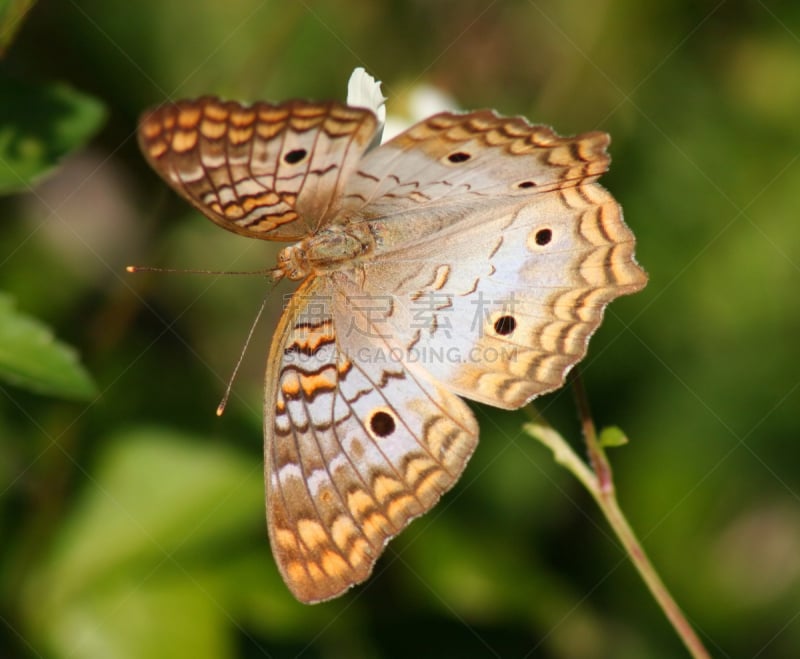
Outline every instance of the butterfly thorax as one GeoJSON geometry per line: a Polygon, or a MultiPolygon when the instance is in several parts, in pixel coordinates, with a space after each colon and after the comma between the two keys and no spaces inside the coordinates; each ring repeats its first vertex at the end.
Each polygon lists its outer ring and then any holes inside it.
{"type": "Polygon", "coordinates": [[[356,266],[359,258],[371,253],[376,243],[366,223],[356,223],[345,226],[334,225],[308,237],[293,245],[286,247],[279,253],[277,270],[280,276],[293,280],[301,280],[310,275],[356,266]]]}

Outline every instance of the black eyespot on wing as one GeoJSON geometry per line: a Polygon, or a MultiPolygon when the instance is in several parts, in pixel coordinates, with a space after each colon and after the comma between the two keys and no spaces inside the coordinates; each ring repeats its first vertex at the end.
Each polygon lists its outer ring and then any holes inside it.
{"type": "Polygon", "coordinates": [[[510,315],[504,315],[497,319],[494,324],[494,329],[497,334],[503,336],[510,335],[515,329],[517,324],[515,318],[510,315]]]}
{"type": "Polygon", "coordinates": [[[296,149],[286,153],[284,157],[284,161],[288,164],[295,164],[303,160],[307,155],[307,151],[304,149],[296,149]]]}
{"type": "Polygon", "coordinates": [[[548,244],[552,239],[552,230],[545,228],[537,231],[535,235],[535,241],[537,245],[543,246],[548,244]]]}
{"type": "Polygon", "coordinates": [[[532,181],[528,180],[520,182],[515,186],[522,189],[527,189],[529,188],[536,187],[536,183],[532,181]]]}
{"type": "Polygon", "coordinates": [[[394,433],[396,426],[393,416],[384,410],[378,410],[372,414],[369,420],[369,426],[371,430],[377,437],[384,438],[394,433]]]}
{"type": "Polygon", "coordinates": [[[461,151],[455,152],[447,156],[447,158],[450,162],[455,164],[464,162],[468,160],[472,157],[469,153],[461,151]]]}

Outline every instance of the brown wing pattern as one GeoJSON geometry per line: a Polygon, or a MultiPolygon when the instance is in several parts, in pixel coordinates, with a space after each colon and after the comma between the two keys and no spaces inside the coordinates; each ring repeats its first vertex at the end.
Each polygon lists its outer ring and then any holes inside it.
{"type": "Polygon", "coordinates": [[[335,214],[343,183],[355,168],[375,134],[378,121],[368,109],[349,107],[336,102],[320,103],[291,101],[278,105],[258,103],[248,106],[211,97],[168,104],[144,113],[138,132],[140,145],[150,164],[180,194],[200,211],[225,229],[248,236],[271,240],[297,240],[315,231],[335,214]]]}
{"type": "Polygon", "coordinates": [[[345,191],[347,202],[355,207],[363,206],[366,216],[403,220],[405,215],[427,210],[433,211],[446,204],[452,212],[457,204],[496,204],[512,198],[525,197],[593,182],[608,169],[609,158],[605,150],[610,140],[606,133],[595,131],[572,137],[562,137],[545,125],[532,125],[520,117],[501,117],[488,109],[467,114],[441,113],[420,122],[365,156],[356,173],[348,182],[345,191]]]}
{"type": "Polygon", "coordinates": [[[394,302],[387,330],[410,355],[454,355],[447,359],[408,359],[413,368],[421,368],[459,395],[507,409],[519,407],[535,396],[561,386],[569,369],[585,356],[589,339],[601,322],[606,305],[618,297],[639,291],[648,279],[634,257],[635,240],[615,200],[596,180],[608,167],[608,135],[596,131],[572,137],[558,137],[551,129],[484,111],[464,115],[440,114],[423,121],[366,156],[347,188],[347,194],[367,202],[362,211],[379,246],[380,256],[362,266],[351,284],[374,296],[390,295],[394,302]]]}
{"type": "Polygon", "coordinates": [[[386,543],[414,519],[431,508],[457,481],[476,445],[478,429],[472,413],[459,398],[427,380],[417,378],[401,364],[372,364],[340,352],[335,332],[351,314],[334,301],[339,311],[331,314],[332,290],[320,277],[303,285],[282,318],[270,357],[265,404],[265,474],[268,508],[268,525],[273,552],[284,580],[298,599],[309,604],[334,597],[369,576],[386,543]]]}

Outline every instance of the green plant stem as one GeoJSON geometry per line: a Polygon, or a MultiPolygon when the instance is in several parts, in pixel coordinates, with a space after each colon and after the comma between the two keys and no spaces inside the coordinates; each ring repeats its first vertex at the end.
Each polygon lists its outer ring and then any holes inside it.
{"type": "Polygon", "coordinates": [[[711,659],[709,654],[661,579],[620,508],[617,500],[612,471],[603,447],[599,443],[580,375],[574,374],[572,380],[591,468],[578,456],[560,434],[538,418],[526,425],[526,430],[553,452],[555,460],[574,474],[594,498],[649,590],[693,658],[698,659],[711,659]]]}

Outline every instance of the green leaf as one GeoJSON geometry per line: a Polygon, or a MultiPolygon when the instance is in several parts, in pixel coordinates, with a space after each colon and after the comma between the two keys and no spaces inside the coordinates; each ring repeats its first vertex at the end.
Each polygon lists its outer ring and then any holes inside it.
{"type": "MultiPolygon", "coordinates": [[[[24,597],[25,620],[56,656],[151,658],[190,656],[199,659],[231,656],[231,621],[244,606],[237,598],[253,599],[252,591],[264,589],[260,571],[269,560],[263,511],[263,479],[260,461],[255,455],[251,461],[222,443],[211,443],[161,429],[145,428],[105,439],[106,449],[93,466],[76,504],[68,512],[52,550],[30,578],[24,597]],[[247,557],[254,542],[261,552],[260,567],[249,559],[234,590],[222,576],[247,557]]],[[[281,599],[289,597],[282,588],[274,590],[281,599]]]]}
{"type": "Polygon", "coordinates": [[[166,580],[150,583],[143,579],[131,584],[128,592],[113,589],[89,593],[84,599],[74,602],[54,611],[45,629],[44,637],[52,652],[51,657],[81,657],[85,659],[104,659],[111,656],[120,659],[166,659],[176,657],[191,657],[195,659],[216,659],[233,656],[231,636],[228,622],[220,615],[219,606],[198,587],[186,581],[166,580]]]}
{"type": "Polygon", "coordinates": [[[222,446],[203,444],[196,439],[159,429],[144,429],[111,439],[108,449],[100,460],[78,506],[64,527],[63,548],[57,559],[59,588],[80,590],[88,584],[101,582],[119,569],[148,572],[174,556],[178,550],[193,557],[198,552],[209,551],[214,543],[228,540],[236,530],[251,523],[260,533],[263,529],[263,477],[260,464],[248,462],[235,452],[222,446]]]}
{"type": "Polygon", "coordinates": [[[0,76],[0,95],[4,99],[0,105],[0,194],[16,192],[27,189],[38,179],[56,166],[65,155],[83,146],[100,128],[105,116],[105,109],[99,101],[62,84],[35,84],[0,76]]]}
{"type": "Polygon", "coordinates": [[[85,400],[95,395],[96,389],[91,377],[79,360],[77,352],[71,347],[57,340],[49,328],[36,319],[19,311],[11,297],[0,291],[0,378],[12,384],[39,393],[72,399],[85,400]]]}
{"type": "Polygon", "coordinates": [[[33,5],[36,0],[0,0],[0,58],[4,55],[15,35],[22,23],[26,15],[33,5]]]}
{"type": "Polygon", "coordinates": [[[622,446],[628,443],[629,441],[625,433],[617,426],[608,426],[601,429],[598,438],[599,445],[605,448],[622,446]]]}

